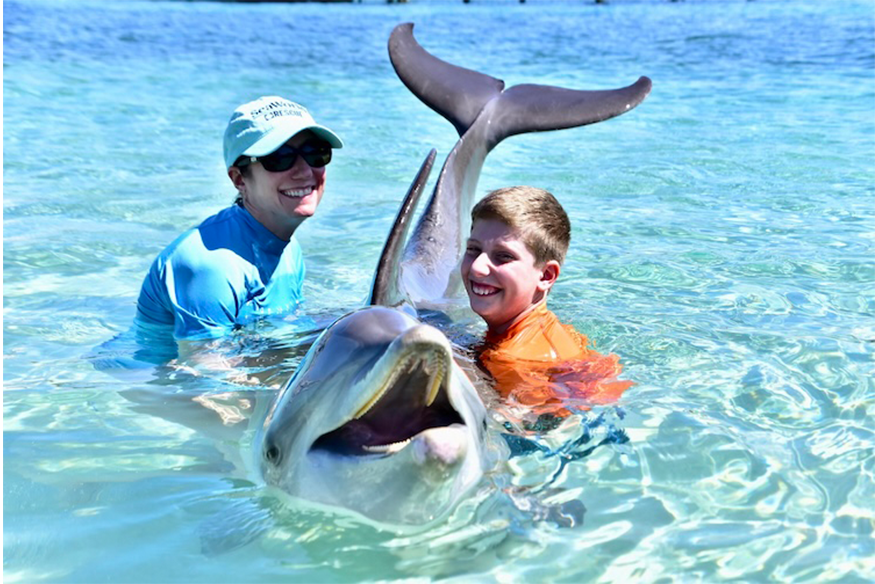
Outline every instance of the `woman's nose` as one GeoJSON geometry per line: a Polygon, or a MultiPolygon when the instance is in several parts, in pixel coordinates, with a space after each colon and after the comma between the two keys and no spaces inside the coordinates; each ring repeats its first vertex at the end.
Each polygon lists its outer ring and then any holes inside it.
{"type": "Polygon", "coordinates": [[[292,175],[297,176],[305,176],[312,173],[312,169],[306,161],[303,156],[299,154],[296,159],[289,171],[292,175]]]}

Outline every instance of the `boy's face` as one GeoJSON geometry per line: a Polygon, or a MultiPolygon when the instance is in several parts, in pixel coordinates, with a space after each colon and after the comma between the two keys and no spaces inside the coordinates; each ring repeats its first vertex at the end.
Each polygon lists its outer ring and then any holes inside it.
{"type": "Polygon", "coordinates": [[[535,257],[515,231],[502,221],[494,219],[479,219],[474,222],[461,265],[461,274],[473,311],[484,319],[492,332],[503,333],[516,319],[542,300],[559,275],[559,263],[551,260],[541,267],[535,266],[535,257]]]}

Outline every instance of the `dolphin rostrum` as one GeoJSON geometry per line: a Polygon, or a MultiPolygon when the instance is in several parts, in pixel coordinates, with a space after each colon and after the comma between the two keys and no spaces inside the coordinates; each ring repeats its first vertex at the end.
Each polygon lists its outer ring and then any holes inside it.
{"type": "Polygon", "coordinates": [[[339,318],[319,336],[286,386],[278,393],[255,442],[264,480],[296,497],[348,511],[383,524],[424,525],[446,516],[479,482],[496,459],[486,431],[486,409],[474,386],[455,360],[451,344],[441,331],[418,320],[417,309],[437,306],[453,292],[453,280],[469,227],[469,216],[480,171],[487,154],[505,137],[520,133],[568,128],[598,122],[627,112],[647,97],[651,84],[645,76],[626,88],[607,91],[578,91],[546,86],[520,85],[506,89],[500,80],[443,62],[422,49],[412,36],[412,23],[397,26],[389,39],[389,56],[401,80],[420,99],[451,122],[461,137],[447,158],[426,209],[405,245],[413,213],[436,157],[432,150],[413,181],[381,254],[367,306],[339,318]]]}

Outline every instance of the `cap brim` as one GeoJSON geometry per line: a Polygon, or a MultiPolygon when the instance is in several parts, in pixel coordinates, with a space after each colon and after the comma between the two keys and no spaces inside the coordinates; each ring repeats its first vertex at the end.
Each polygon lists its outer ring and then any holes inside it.
{"type": "Polygon", "coordinates": [[[343,144],[339,137],[326,127],[316,124],[301,127],[297,125],[291,126],[280,126],[273,129],[254,144],[244,151],[241,155],[257,157],[264,156],[273,152],[293,137],[303,131],[309,130],[321,138],[327,141],[334,148],[342,148],[343,144]]]}
{"type": "Polygon", "coordinates": [[[326,127],[319,125],[315,125],[307,128],[308,129],[328,142],[334,148],[338,149],[343,148],[343,143],[339,137],[332,131],[326,127]]]}

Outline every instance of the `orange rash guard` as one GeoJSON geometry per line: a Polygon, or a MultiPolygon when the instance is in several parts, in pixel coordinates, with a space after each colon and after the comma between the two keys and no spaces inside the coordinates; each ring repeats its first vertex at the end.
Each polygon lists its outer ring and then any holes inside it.
{"type": "Polygon", "coordinates": [[[603,355],[588,347],[590,341],[570,325],[562,324],[553,312],[547,309],[546,302],[542,302],[520,321],[514,324],[503,334],[487,333],[484,348],[479,356],[480,363],[494,378],[496,389],[509,406],[520,405],[537,415],[546,414],[562,417],[571,415],[564,405],[574,405],[579,409],[589,409],[587,405],[613,403],[634,383],[615,379],[623,371],[616,354],[603,355]]]}

